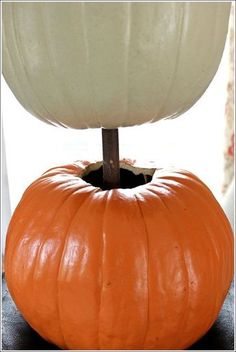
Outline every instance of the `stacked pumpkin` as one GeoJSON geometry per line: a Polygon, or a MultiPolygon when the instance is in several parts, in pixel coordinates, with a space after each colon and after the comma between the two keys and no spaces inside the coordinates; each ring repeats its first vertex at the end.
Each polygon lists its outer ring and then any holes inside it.
{"type": "Polygon", "coordinates": [[[230,3],[3,3],[3,67],[6,80],[20,103],[35,116],[48,123],[73,128],[103,127],[104,161],[95,163],[81,161],[50,169],[28,187],[14,213],[8,230],[5,260],[6,279],[13,299],[27,321],[42,337],[64,349],[185,349],[207,332],[215,320],[227,293],[233,274],[233,242],[232,231],[226,216],[209,189],[194,175],[184,170],[140,168],[127,161],[118,161],[118,127],[130,126],[177,116],[192,106],[204,92],[217,70],[224,46],[230,8],[230,3]]]}

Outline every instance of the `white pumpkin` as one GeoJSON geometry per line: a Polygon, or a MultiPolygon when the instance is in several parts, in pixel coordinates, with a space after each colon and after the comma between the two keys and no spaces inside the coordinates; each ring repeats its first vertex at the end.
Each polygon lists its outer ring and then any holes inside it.
{"type": "Polygon", "coordinates": [[[5,78],[17,98],[26,109],[39,118],[47,122],[74,128],[92,128],[96,127],[115,128],[121,126],[128,126],[157,121],[164,118],[177,116],[191,107],[205,91],[217,70],[222,54],[227,32],[230,3],[216,2],[197,3],[191,2],[101,3],[67,2],[62,3],[44,2],[4,2],[3,7],[3,70],[5,78]]]}

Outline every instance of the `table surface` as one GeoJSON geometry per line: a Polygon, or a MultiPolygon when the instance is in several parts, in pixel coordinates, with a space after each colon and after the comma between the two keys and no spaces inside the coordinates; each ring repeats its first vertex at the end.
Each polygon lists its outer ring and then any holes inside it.
{"type": "MultiPolygon", "coordinates": [[[[2,301],[3,305],[2,310],[2,350],[59,350],[59,348],[50,344],[41,338],[27,323],[23,318],[13,302],[10,295],[3,275],[2,296],[2,301]]],[[[232,284],[221,311],[215,323],[205,336],[192,346],[188,350],[234,350],[234,289],[232,284]]]]}

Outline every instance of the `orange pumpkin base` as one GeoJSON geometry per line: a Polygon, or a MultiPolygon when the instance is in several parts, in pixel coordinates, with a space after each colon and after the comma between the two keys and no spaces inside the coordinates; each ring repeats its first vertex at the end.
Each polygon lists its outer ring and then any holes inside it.
{"type": "Polygon", "coordinates": [[[231,282],[233,271],[233,240],[231,227],[225,215],[209,189],[195,176],[183,170],[172,170],[138,169],[129,162],[123,160],[121,167],[136,174],[144,174],[141,184],[132,187],[107,190],[102,190],[94,177],[101,163],[80,162],[51,169],[44,174],[26,190],[13,216],[8,230],[5,260],[6,277],[11,294],[17,306],[31,326],[44,338],[64,349],[184,349],[191,345],[209,329],[217,317],[231,282]]]}

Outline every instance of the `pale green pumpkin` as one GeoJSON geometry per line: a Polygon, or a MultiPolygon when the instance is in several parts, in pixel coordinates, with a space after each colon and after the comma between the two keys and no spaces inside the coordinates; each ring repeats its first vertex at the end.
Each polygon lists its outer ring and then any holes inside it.
{"type": "Polygon", "coordinates": [[[26,109],[39,118],[47,122],[74,128],[87,128],[100,127],[113,128],[141,124],[179,115],[191,107],[205,91],[217,70],[222,54],[227,32],[230,3],[216,2],[197,3],[191,2],[121,3],[41,3],[3,3],[3,71],[7,82],[17,98],[26,109]]]}

